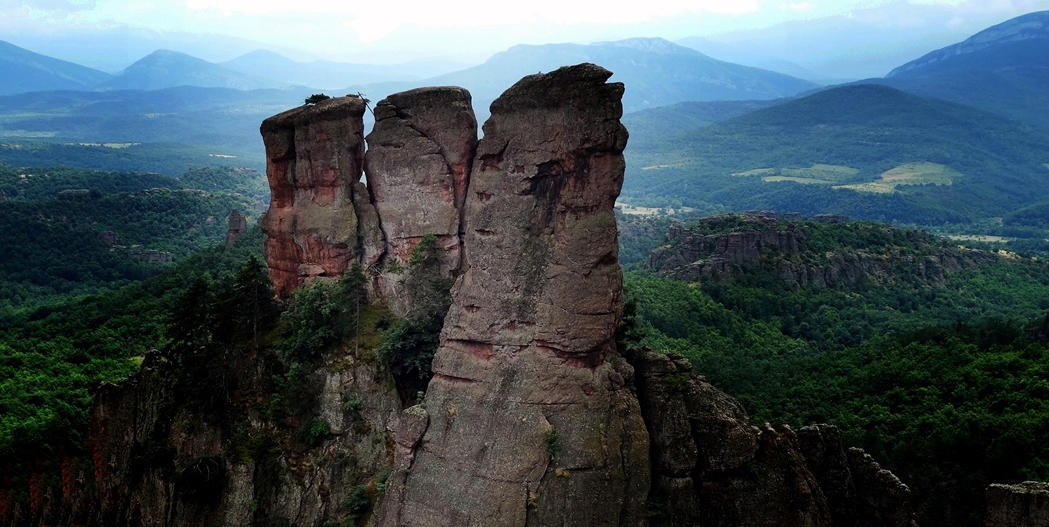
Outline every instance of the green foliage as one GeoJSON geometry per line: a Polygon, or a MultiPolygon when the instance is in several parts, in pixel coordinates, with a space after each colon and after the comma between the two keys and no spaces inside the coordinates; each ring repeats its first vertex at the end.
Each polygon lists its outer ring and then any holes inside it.
{"type": "Polygon", "coordinates": [[[549,456],[553,456],[562,450],[562,446],[559,431],[555,428],[551,427],[546,429],[542,432],[543,439],[549,456]]]}
{"type": "Polygon", "coordinates": [[[98,293],[158,274],[169,265],[145,261],[142,256],[145,249],[168,252],[176,262],[224,239],[227,227],[225,219],[233,208],[248,210],[251,204],[245,198],[227,194],[212,194],[180,188],[178,181],[156,175],[115,173],[61,168],[39,171],[0,167],[0,187],[10,200],[0,205],[0,228],[5,234],[5,246],[0,258],[0,306],[19,307],[38,304],[64,297],[98,293]],[[55,194],[78,185],[101,189],[96,193],[55,194]],[[119,237],[115,245],[103,241],[101,234],[108,231],[119,237]]]}
{"type": "MultiPolygon", "coordinates": [[[[29,459],[59,459],[61,451],[74,456],[84,452],[88,409],[93,399],[92,390],[101,382],[118,382],[133,373],[148,350],[165,348],[173,331],[168,329],[170,308],[181,298],[189,298],[185,291],[204,277],[232,277],[252,256],[261,254],[261,232],[256,229],[246,234],[233,248],[213,247],[175,264],[159,275],[143,281],[97,295],[55,302],[35,308],[0,312],[0,463],[12,463],[15,467],[29,459]]],[[[201,337],[185,318],[185,335],[178,345],[192,350],[201,337]]]]}
{"type": "Polygon", "coordinates": [[[312,447],[319,446],[321,442],[329,437],[331,432],[331,426],[327,421],[320,419],[311,419],[300,429],[300,437],[304,443],[312,447]]]}
{"type": "Polygon", "coordinates": [[[191,168],[177,179],[186,187],[212,192],[231,192],[241,194],[250,199],[268,201],[270,196],[270,190],[265,175],[256,170],[249,168],[240,168],[228,166],[191,168]]]}
{"type": "MultiPolygon", "coordinates": [[[[0,145],[0,160],[10,166],[42,168],[57,166],[70,166],[90,169],[136,173],[149,173],[175,177],[194,167],[210,166],[217,167],[227,165],[233,160],[242,165],[261,171],[265,169],[265,155],[258,137],[258,122],[269,114],[252,119],[242,114],[220,125],[220,128],[236,127],[238,132],[251,131],[250,139],[243,136],[235,137],[236,145],[229,145],[228,138],[207,132],[192,138],[185,143],[156,142],[137,144],[123,148],[110,148],[96,144],[74,144],[43,142],[32,140],[6,141],[0,145]]],[[[188,123],[187,129],[199,129],[199,123],[188,123]]],[[[208,116],[208,120],[214,123],[217,116],[208,116]]],[[[135,116],[136,119],[149,120],[143,116],[135,116]]],[[[173,135],[182,135],[184,131],[176,131],[173,135]]]]}
{"type": "Polygon", "coordinates": [[[436,236],[425,235],[412,250],[403,286],[411,302],[405,319],[393,321],[383,333],[384,339],[378,354],[387,362],[397,383],[402,399],[408,400],[411,396],[425,389],[432,375],[431,365],[433,357],[439,345],[439,337],[451,300],[449,291],[453,281],[441,272],[436,236]]]}
{"type": "Polygon", "coordinates": [[[347,338],[357,335],[359,329],[361,310],[367,307],[365,284],[366,279],[359,264],[355,264],[342,278],[335,282],[324,280],[316,280],[296,290],[292,303],[281,317],[284,333],[281,347],[287,360],[295,362],[309,361],[316,358],[323,352],[347,338]]]}
{"type": "Polygon", "coordinates": [[[314,105],[325,100],[331,99],[331,97],[321,93],[319,94],[315,94],[311,95],[305,99],[304,103],[308,105],[314,105]]]}
{"type": "Polygon", "coordinates": [[[351,492],[340,504],[341,508],[348,513],[351,517],[355,519],[365,513],[371,505],[371,497],[366,486],[362,485],[357,485],[351,492]]]}
{"type": "MultiPolygon", "coordinates": [[[[1004,260],[977,269],[948,273],[943,287],[914,286],[903,265],[884,284],[864,283],[838,289],[789,287],[768,268],[755,266],[728,282],[682,283],[635,271],[624,276],[629,298],[638,302],[632,323],[640,345],[685,355],[713,384],[741,401],[757,422],[784,422],[797,426],[825,421],[840,426],[846,446],[861,446],[910,486],[917,501],[920,525],[981,525],[982,491],[990,483],[1049,478],[1049,452],[1037,439],[1049,430],[1049,391],[1044,364],[1049,346],[1049,300],[1049,265],[1040,260],[1004,260]]],[[[892,230],[876,224],[861,223],[840,225],[799,224],[814,252],[833,250],[910,255],[913,263],[944,242],[921,232],[892,230]]]]}

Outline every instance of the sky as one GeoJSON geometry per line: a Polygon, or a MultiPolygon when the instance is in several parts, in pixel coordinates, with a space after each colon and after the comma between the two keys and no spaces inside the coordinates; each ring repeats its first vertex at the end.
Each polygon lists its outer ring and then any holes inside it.
{"type": "MultiPolygon", "coordinates": [[[[881,31],[900,33],[903,29],[929,41],[929,50],[994,24],[1027,12],[1049,9],[1049,0],[604,0],[600,1],[534,0],[511,2],[492,0],[450,0],[373,2],[261,0],[0,0],[0,40],[70,60],[101,62],[103,36],[123,35],[129,56],[112,60],[111,70],[142,51],[134,47],[165,44],[213,61],[227,60],[261,46],[301,59],[320,58],[345,62],[392,63],[416,60],[449,60],[473,65],[515,44],[580,43],[644,36],[678,40],[696,36],[726,42],[758,38],[768,29],[796,27],[796,31],[811,33],[811,25],[826,21],[826,25],[862,22],[876,41],[881,31]]],[[[826,42],[828,50],[848,43],[826,42]]]]}

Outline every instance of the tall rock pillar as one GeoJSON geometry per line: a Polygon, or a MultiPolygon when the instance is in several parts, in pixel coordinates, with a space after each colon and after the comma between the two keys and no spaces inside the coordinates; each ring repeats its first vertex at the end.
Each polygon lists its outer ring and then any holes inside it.
{"type": "Polygon", "coordinates": [[[380,522],[384,526],[642,526],[649,482],[648,437],[631,384],[634,370],[615,352],[614,333],[620,321],[622,305],[622,273],[617,261],[617,236],[613,205],[623,182],[626,130],[621,124],[623,84],[606,82],[612,73],[590,63],[523,78],[494,102],[474,161],[464,206],[464,267],[452,291],[453,299],[433,365],[434,376],[424,400],[429,422],[406,475],[388,495],[380,522]]]}
{"type": "MultiPolygon", "coordinates": [[[[260,223],[266,236],[265,251],[275,289],[280,297],[289,294],[306,280],[320,276],[339,277],[354,262],[360,252],[358,240],[358,212],[354,205],[354,195],[365,191],[361,181],[364,151],[363,126],[364,100],[352,97],[326,99],[314,105],[305,105],[266,119],[261,126],[267,157],[267,175],[271,189],[271,206],[260,223]]],[[[370,205],[367,199],[357,199],[358,204],[370,205]]]]}
{"type": "Polygon", "coordinates": [[[377,288],[393,310],[402,316],[408,309],[406,296],[399,290],[403,273],[391,272],[387,269],[408,266],[413,247],[426,235],[435,235],[442,251],[441,270],[447,277],[459,270],[461,257],[460,242],[460,210],[464,199],[471,163],[477,144],[477,123],[472,109],[470,93],[459,87],[434,87],[416,89],[391,95],[377,104],[375,110],[375,126],[367,138],[369,148],[365,156],[368,187],[379,216],[386,241],[385,254],[386,271],[379,274],[377,288]]]}

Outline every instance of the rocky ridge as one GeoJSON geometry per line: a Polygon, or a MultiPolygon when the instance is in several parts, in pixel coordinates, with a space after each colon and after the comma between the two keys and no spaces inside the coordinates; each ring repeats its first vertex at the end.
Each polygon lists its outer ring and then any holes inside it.
{"type": "MultiPolygon", "coordinates": [[[[670,228],[666,243],[653,251],[644,266],[666,277],[687,281],[711,280],[728,281],[751,268],[762,268],[793,287],[842,287],[864,282],[881,284],[907,280],[917,286],[943,287],[947,273],[976,268],[999,259],[994,253],[945,245],[928,234],[884,226],[870,227],[878,229],[879,246],[841,245],[821,253],[810,249],[804,222],[796,221],[783,222],[766,214],[746,214],[706,217],[694,228],[685,228],[679,224],[670,228]],[[726,222],[736,224],[730,231],[709,233],[711,226],[726,222]]],[[[840,220],[820,223],[841,224],[840,220]]]]}
{"type": "Polygon", "coordinates": [[[420,236],[435,235],[442,250],[441,271],[456,278],[428,389],[422,404],[403,409],[387,367],[366,351],[343,345],[325,352],[319,365],[303,376],[319,400],[315,415],[326,423],[316,442],[295,443],[274,432],[281,426],[305,426],[311,415],[290,415],[281,424],[259,407],[273,372],[263,356],[243,352],[224,357],[234,377],[227,407],[172,405],[172,381],[158,357],[148,357],[136,377],[98,392],[88,437],[91,465],[63,459],[61,482],[29,477],[29,500],[20,500],[13,480],[0,481],[0,522],[9,525],[182,525],[556,526],[757,526],[762,525],[911,526],[908,488],[860,451],[843,450],[834,427],[752,427],[741,404],[704,382],[683,358],[640,350],[618,351],[614,337],[623,310],[613,205],[623,179],[626,130],[620,125],[622,84],[606,82],[612,72],[586,64],[523,78],[496,101],[478,144],[467,92],[454,88],[433,88],[394,95],[376,105],[377,128],[366,139],[375,152],[363,153],[363,100],[341,97],[285,112],[262,123],[273,201],[263,221],[270,275],[279,295],[286,297],[307,281],[337,277],[357,264],[368,271],[373,298],[407,309],[396,271],[420,236]],[[222,422],[247,423],[247,436],[223,426],[222,422]],[[359,182],[362,168],[370,184],[359,182]]]}

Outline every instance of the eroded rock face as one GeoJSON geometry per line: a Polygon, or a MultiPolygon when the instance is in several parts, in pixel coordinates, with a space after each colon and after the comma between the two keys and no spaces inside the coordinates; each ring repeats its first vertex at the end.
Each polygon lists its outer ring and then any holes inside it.
{"type": "Polygon", "coordinates": [[[267,158],[267,174],[272,194],[270,207],[260,223],[266,236],[265,247],[270,276],[278,295],[286,296],[309,278],[321,276],[340,277],[358,256],[358,214],[354,206],[355,184],[361,179],[364,153],[363,126],[364,100],[352,97],[327,99],[315,105],[302,106],[266,119],[261,127],[267,158]]]}
{"type": "MultiPolygon", "coordinates": [[[[426,235],[436,235],[438,245],[444,252],[441,262],[442,271],[447,277],[458,271],[460,264],[460,211],[464,200],[470,168],[477,143],[477,123],[474,116],[469,92],[456,86],[417,89],[392,95],[376,104],[375,126],[367,138],[369,148],[365,157],[368,187],[385,236],[385,265],[387,269],[408,266],[412,248],[426,235]]],[[[380,274],[377,289],[389,300],[390,306],[396,313],[404,315],[407,300],[400,291],[399,284],[403,274],[386,271],[380,274]]]]}
{"type": "Polygon", "coordinates": [[[626,132],[620,123],[622,84],[605,84],[611,72],[588,64],[524,78],[495,101],[474,161],[465,203],[464,271],[453,288],[453,300],[433,365],[434,375],[425,398],[430,420],[406,479],[403,498],[386,500],[381,526],[643,525],[648,482],[648,440],[637,399],[629,388],[633,369],[614,352],[613,336],[620,319],[622,290],[613,207],[623,176],[626,132]]]}
{"type": "Polygon", "coordinates": [[[627,358],[635,366],[637,391],[651,440],[653,481],[649,500],[654,506],[653,526],[678,527],[752,527],[775,525],[826,527],[909,527],[914,525],[909,489],[859,449],[843,450],[836,427],[820,424],[795,431],[788,426],[755,428],[749,424],[749,418],[739,402],[714,388],[692,372],[692,367],[683,357],[631,349],[627,358]]]}
{"type": "Polygon", "coordinates": [[[984,523],[985,527],[1041,527],[1049,524],[1049,483],[1029,481],[1014,485],[998,484],[991,484],[986,491],[987,510],[984,523]]]}

